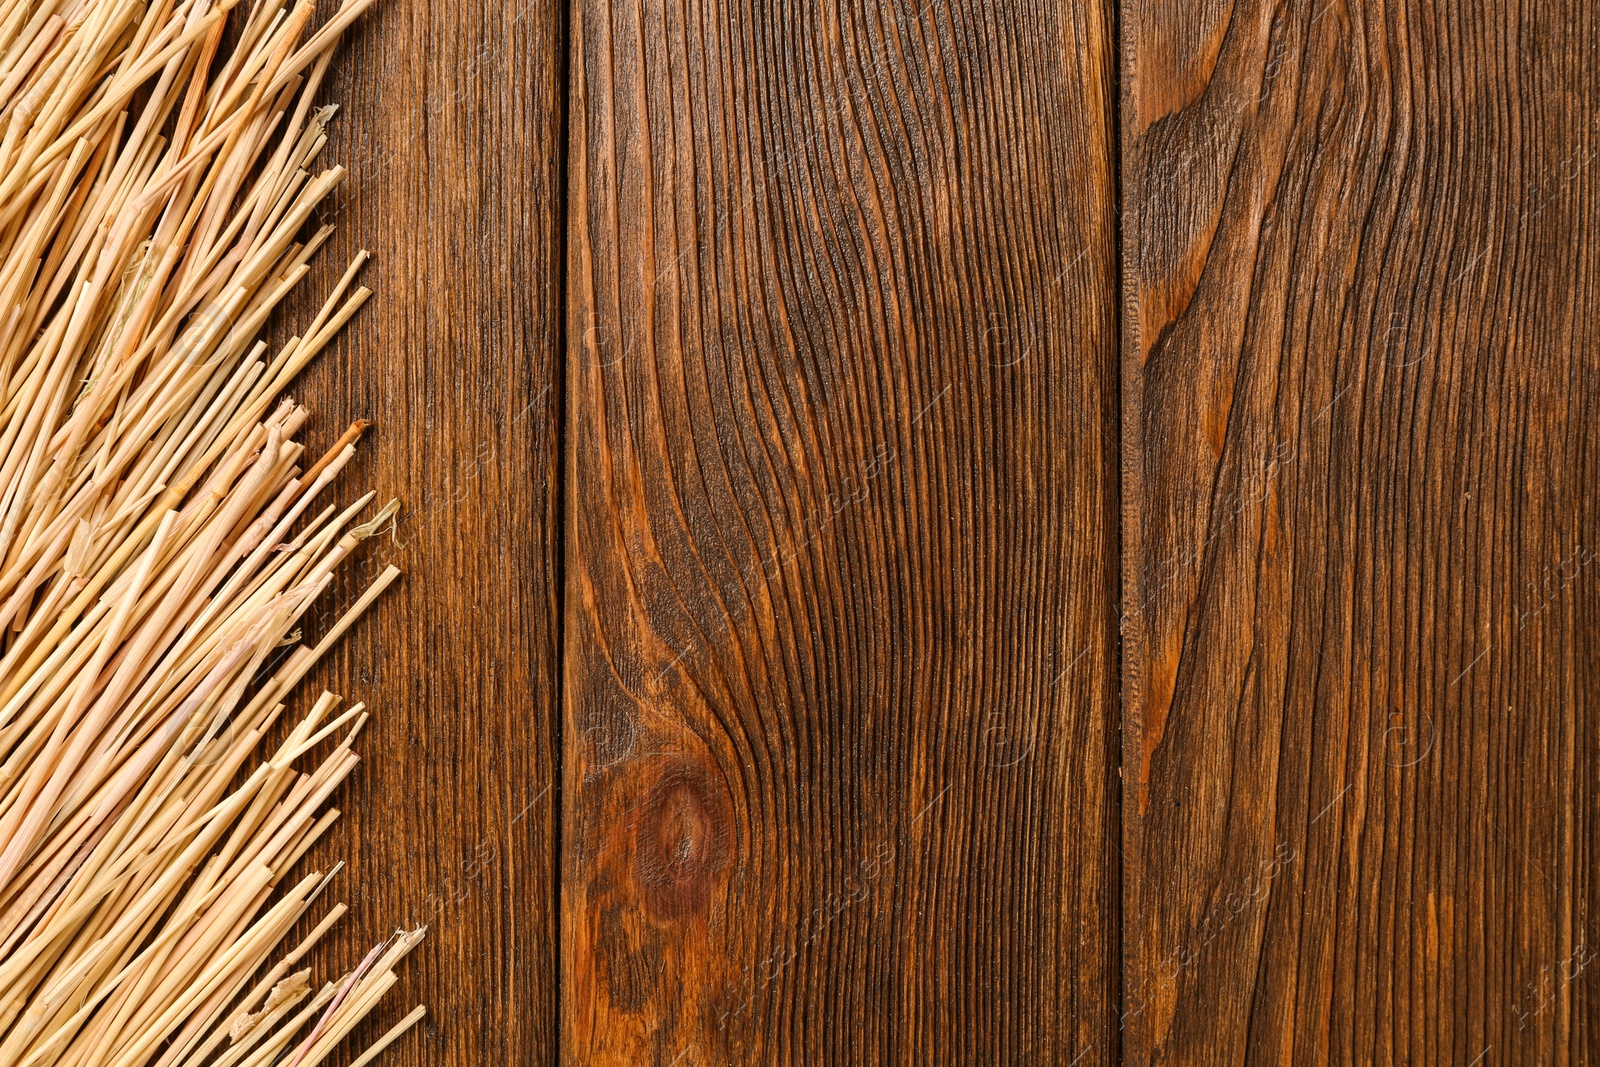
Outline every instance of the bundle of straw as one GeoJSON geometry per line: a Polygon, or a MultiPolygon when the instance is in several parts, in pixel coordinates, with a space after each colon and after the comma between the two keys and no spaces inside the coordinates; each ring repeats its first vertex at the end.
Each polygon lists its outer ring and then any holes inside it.
{"type": "MultiPolygon", "coordinates": [[[[315,504],[353,455],[362,422],[309,465],[294,440],[309,412],[279,395],[370,295],[350,285],[367,256],[359,253],[307,328],[273,356],[256,336],[273,310],[304,277],[330,226],[297,240],[313,211],[345,177],[342,167],[313,171],[334,109],[311,106],[340,34],[372,0],[351,0],[313,34],[311,1],[256,0],[247,14],[231,0],[0,0],[0,735],[0,1065],[314,1067],[373,1009],[422,931],[396,933],[350,973],[315,990],[301,959],[346,911],[334,905],[290,948],[286,942],[328,886],[331,872],[280,884],[339,813],[319,810],[359,760],[350,747],[367,714],[324,693],[264,762],[254,762],[298,681],[397,575],[391,567],[309,648],[294,627],[357,546],[394,516],[395,502],[364,518],[372,493],[343,508],[315,504]]],[[[356,1062],[364,1063],[422,1015],[417,1008],[356,1062]]]]}

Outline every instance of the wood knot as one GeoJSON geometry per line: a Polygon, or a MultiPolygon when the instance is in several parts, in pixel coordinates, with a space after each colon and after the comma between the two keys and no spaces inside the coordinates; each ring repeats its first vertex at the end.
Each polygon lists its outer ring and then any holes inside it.
{"type": "Polygon", "coordinates": [[[693,764],[677,761],[666,764],[646,794],[643,815],[635,829],[635,876],[646,911],[654,918],[665,921],[680,921],[704,910],[714,876],[726,866],[728,815],[720,792],[707,772],[693,764]]]}

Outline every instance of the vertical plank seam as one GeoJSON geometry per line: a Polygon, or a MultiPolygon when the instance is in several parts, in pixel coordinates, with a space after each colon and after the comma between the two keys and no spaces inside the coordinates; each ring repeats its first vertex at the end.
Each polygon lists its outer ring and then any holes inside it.
{"type": "Polygon", "coordinates": [[[1119,584],[1116,625],[1117,730],[1116,761],[1118,804],[1107,806],[1116,813],[1116,826],[1107,828],[1119,861],[1114,864],[1118,905],[1114,933],[1117,949],[1112,1010],[1115,1027],[1112,1036],[1113,1059],[1120,1065],[1130,1062],[1143,1062],[1130,1031],[1124,1029],[1126,994],[1129,982],[1130,923],[1137,924],[1138,867],[1129,871],[1129,856],[1139,857],[1130,836],[1129,783],[1126,777],[1129,744],[1139,744],[1138,716],[1128,715],[1140,692],[1138,623],[1136,611],[1142,540],[1132,521],[1140,487],[1137,469],[1140,399],[1136,376],[1138,295],[1131,269],[1138,259],[1130,245],[1136,233],[1129,225],[1129,187],[1124,170],[1130,155],[1128,142],[1131,126],[1124,113],[1130,99],[1134,76],[1135,53],[1127,36],[1133,23],[1127,7],[1131,0],[1116,0],[1110,5],[1112,18],[1112,59],[1116,73],[1116,102],[1107,109],[1111,123],[1112,180],[1115,208],[1113,224],[1120,295],[1115,361],[1115,437],[1118,459],[1115,490],[1119,515],[1116,544],[1119,584]]]}
{"type": "Polygon", "coordinates": [[[566,584],[569,506],[570,419],[569,384],[569,282],[571,150],[571,111],[574,94],[571,78],[576,67],[571,58],[573,9],[580,0],[567,0],[556,20],[559,38],[553,49],[560,67],[555,74],[557,98],[556,171],[559,177],[553,191],[558,201],[553,213],[557,221],[556,291],[558,311],[555,317],[557,362],[550,416],[554,424],[555,456],[546,506],[551,543],[552,573],[550,587],[555,601],[551,608],[555,690],[550,703],[551,743],[550,789],[553,800],[547,807],[553,830],[549,876],[553,881],[551,923],[554,1020],[553,1036],[547,1062],[559,1065],[565,1062],[564,917],[566,802],[563,786],[566,766],[565,696],[567,691],[566,634],[566,584]]]}

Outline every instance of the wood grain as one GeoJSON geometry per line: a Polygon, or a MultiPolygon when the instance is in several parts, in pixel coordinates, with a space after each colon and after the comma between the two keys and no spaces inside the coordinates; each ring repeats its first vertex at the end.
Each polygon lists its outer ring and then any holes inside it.
{"type": "Polygon", "coordinates": [[[364,1031],[373,1038],[413,1004],[425,1002],[431,1014],[380,1061],[391,1066],[552,1063],[556,1053],[556,816],[559,567],[559,483],[565,50],[563,6],[541,0],[498,6],[408,0],[380,3],[362,19],[332,68],[323,97],[343,105],[324,157],[351,169],[332,220],[340,227],[307,284],[307,302],[281,316],[284,335],[314,314],[313,302],[361,246],[374,253],[362,279],[376,294],[339,342],[310,369],[299,392],[314,410],[312,451],[334,440],[353,418],[374,420],[356,459],[342,477],[342,500],[371,487],[406,504],[395,533],[374,539],[360,564],[335,588],[331,607],[346,604],[391,561],[407,573],[303,690],[313,696],[321,685],[368,704],[375,715],[359,745],[365,764],[335,802],[345,814],[312,859],[349,862],[339,887],[353,910],[321,964],[334,976],[400,923],[428,922],[431,934],[407,963],[392,1001],[364,1031]]]}
{"type": "Polygon", "coordinates": [[[1596,480],[1600,459],[1596,179],[1600,107],[1596,9],[1578,0],[1538,4],[1127,0],[1123,7],[1124,318],[1125,886],[1127,1063],[1585,1064],[1600,1056],[1596,896],[1600,593],[1596,480]]]}
{"type": "Polygon", "coordinates": [[[1115,849],[1116,334],[1110,10],[1095,3],[836,0],[778,5],[734,0],[577,0],[572,27],[562,941],[563,1062],[577,1064],[1115,1063],[1118,883],[1115,849]]]}
{"type": "MultiPolygon", "coordinates": [[[[433,925],[394,1002],[430,1004],[429,1022],[390,1053],[390,1063],[861,1064],[1585,1064],[1600,1054],[1597,903],[1600,548],[1595,159],[1600,153],[1600,16],[1578,0],[1395,6],[1364,0],[1061,3],[1057,0],[574,0],[492,9],[419,1],[375,8],[339,59],[324,96],[345,104],[327,157],[352,167],[321,281],[366,245],[376,297],[298,391],[315,407],[313,450],[360,416],[377,420],[343,485],[402,496],[405,519],[335,591],[338,606],[393,560],[409,574],[313,680],[375,709],[341,825],[312,859],[347,858],[354,914],[323,960],[344,966],[401,920],[433,925]]],[[[311,315],[317,277],[279,334],[311,315]]]]}

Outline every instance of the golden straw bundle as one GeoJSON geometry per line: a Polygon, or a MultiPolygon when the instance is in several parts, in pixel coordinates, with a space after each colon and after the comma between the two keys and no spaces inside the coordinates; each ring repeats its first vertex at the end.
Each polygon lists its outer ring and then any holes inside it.
{"type": "MultiPolygon", "coordinates": [[[[309,916],[337,869],[285,882],[299,859],[340,813],[321,807],[359,760],[350,747],[367,714],[324,693],[263,762],[258,754],[297,682],[397,575],[390,567],[313,647],[301,645],[296,624],[350,554],[394,515],[396,502],[365,516],[371,493],[344,508],[319,500],[353,454],[362,423],[312,464],[294,439],[309,413],[279,395],[369,296],[351,285],[366,256],[359,254],[304,331],[273,355],[256,336],[270,313],[300,281],[331,228],[297,239],[312,212],[345,177],[341,167],[315,171],[333,109],[312,106],[338,36],[372,1],[351,0],[313,33],[311,1],[256,0],[247,14],[231,0],[0,0],[0,713],[0,1065],[314,1067],[374,1008],[423,932],[399,932],[344,976],[316,987],[301,960],[346,911],[341,903],[309,916]]],[[[417,1008],[355,1062],[362,1065],[422,1015],[417,1008]]]]}

